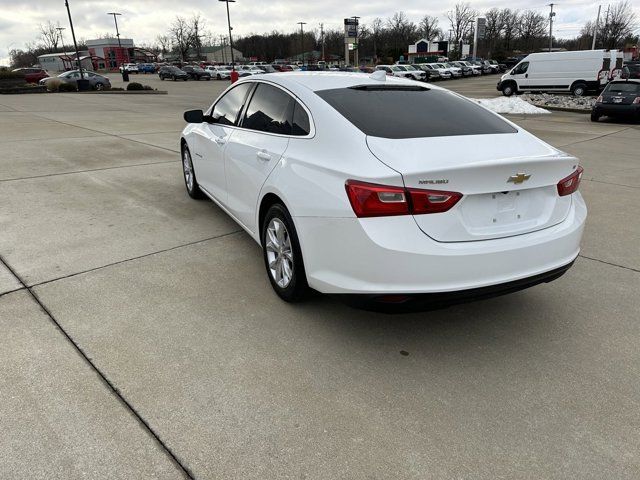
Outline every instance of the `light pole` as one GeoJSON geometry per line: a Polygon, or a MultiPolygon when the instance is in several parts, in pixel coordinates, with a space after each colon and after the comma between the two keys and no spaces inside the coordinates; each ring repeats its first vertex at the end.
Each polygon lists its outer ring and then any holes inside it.
{"type": "MultiPolygon", "coordinates": [[[[117,12],[108,12],[107,14],[113,16],[116,30],[116,36],[118,41],[119,51],[119,55],[122,55],[122,48],[121,44],[119,31],[117,21],[117,16],[123,15],[121,13],[117,12]]],[[[114,66],[118,67],[118,57],[117,55],[115,61],[116,65],[114,66]]]]}
{"type": "Polygon", "coordinates": [[[301,36],[301,43],[302,59],[302,63],[304,67],[305,54],[304,56],[304,40],[303,25],[307,24],[305,23],[307,22],[298,22],[299,26],[300,24],[301,36]]]}
{"type": "Polygon", "coordinates": [[[73,41],[76,54],[76,58],[78,63],[78,67],[80,75],[80,80],[84,80],[82,67],[80,59],[79,51],[77,45],[71,14],[69,5],[68,0],[65,0],[65,4],[68,14],[73,41]]]}
{"type": "Polygon", "coordinates": [[[61,47],[64,54],[66,51],[64,45],[64,43],[62,31],[66,29],[65,27],[56,27],[56,29],[58,32],[61,44],[61,47]]]}
{"type": "Polygon", "coordinates": [[[550,6],[549,23],[549,52],[553,51],[552,50],[553,39],[552,34],[553,22],[553,18],[556,14],[553,11],[554,3],[551,3],[547,5],[550,6]]]}
{"type": "Polygon", "coordinates": [[[232,83],[236,81],[239,76],[235,70],[235,62],[233,48],[232,33],[232,29],[230,21],[229,3],[235,3],[235,0],[218,0],[226,3],[227,14],[228,22],[229,36],[231,56],[232,68],[231,79],[232,83]]]}

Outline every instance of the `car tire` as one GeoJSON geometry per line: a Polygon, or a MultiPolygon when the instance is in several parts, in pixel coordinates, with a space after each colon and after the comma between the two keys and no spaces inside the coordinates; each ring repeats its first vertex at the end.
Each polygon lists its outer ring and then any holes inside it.
{"type": "Polygon", "coordinates": [[[100,91],[102,91],[104,89],[104,85],[100,82],[97,82],[94,86],[95,90],[100,91]]]}
{"type": "Polygon", "coordinates": [[[594,111],[592,111],[590,117],[591,121],[594,122],[598,122],[601,116],[598,112],[594,111]]]}
{"type": "Polygon", "coordinates": [[[183,77],[183,81],[185,81],[185,83],[188,79],[188,77],[184,78],[183,77]]]}
{"type": "Polygon", "coordinates": [[[585,83],[579,82],[575,84],[572,87],[571,91],[574,96],[579,96],[577,97],[583,96],[586,94],[587,90],[587,86],[585,83]]]}
{"type": "Polygon", "coordinates": [[[221,80],[221,75],[219,74],[217,74],[217,80],[221,80]]]}
{"type": "Polygon", "coordinates": [[[287,302],[294,303],[304,300],[308,295],[310,291],[306,278],[302,255],[296,230],[288,210],[281,204],[277,203],[271,206],[267,212],[261,227],[261,241],[266,271],[273,289],[280,298],[287,302]]]}
{"type": "Polygon", "coordinates": [[[177,79],[175,75],[172,75],[172,80],[175,82],[177,79]]]}
{"type": "Polygon", "coordinates": [[[501,90],[503,95],[507,97],[509,97],[516,93],[516,90],[513,83],[509,82],[502,86],[501,90]]]}
{"type": "Polygon", "coordinates": [[[182,149],[182,159],[183,175],[187,192],[190,197],[199,200],[206,198],[204,194],[200,189],[197,181],[189,148],[186,144],[183,144],[182,149]]]}

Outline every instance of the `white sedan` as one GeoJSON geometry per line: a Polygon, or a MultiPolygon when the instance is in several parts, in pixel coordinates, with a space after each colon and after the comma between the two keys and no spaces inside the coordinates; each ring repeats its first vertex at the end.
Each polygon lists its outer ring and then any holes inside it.
{"type": "Polygon", "coordinates": [[[500,116],[459,95],[433,85],[387,76],[382,72],[363,74],[328,72],[293,72],[247,77],[230,86],[206,111],[195,110],[184,113],[187,124],[180,139],[185,186],[191,198],[211,198],[262,246],[267,274],[276,293],[287,302],[303,299],[310,289],[333,294],[360,294],[374,302],[410,302],[415,299],[475,298],[513,291],[559,277],[570,267],[578,254],[587,211],[578,189],[582,170],[576,158],[549,145],[500,116]]]}

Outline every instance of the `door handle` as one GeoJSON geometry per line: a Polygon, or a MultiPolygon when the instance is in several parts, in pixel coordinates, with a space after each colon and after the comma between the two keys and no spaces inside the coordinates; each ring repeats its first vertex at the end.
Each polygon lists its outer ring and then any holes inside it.
{"type": "Polygon", "coordinates": [[[271,159],[271,155],[265,151],[259,151],[257,154],[257,158],[264,161],[270,161],[271,159]]]}
{"type": "Polygon", "coordinates": [[[227,140],[221,137],[215,137],[215,142],[219,145],[221,146],[225,144],[227,140]]]}

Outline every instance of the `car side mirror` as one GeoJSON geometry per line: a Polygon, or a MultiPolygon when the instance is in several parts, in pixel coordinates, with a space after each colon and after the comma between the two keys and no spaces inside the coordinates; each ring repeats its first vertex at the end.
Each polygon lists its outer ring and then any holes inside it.
{"type": "Polygon", "coordinates": [[[184,120],[188,123],[203,123],[204,121],[204,115],[202,110],[189,110],[191,111],[186,111],[183,116],[184,120]]]}

